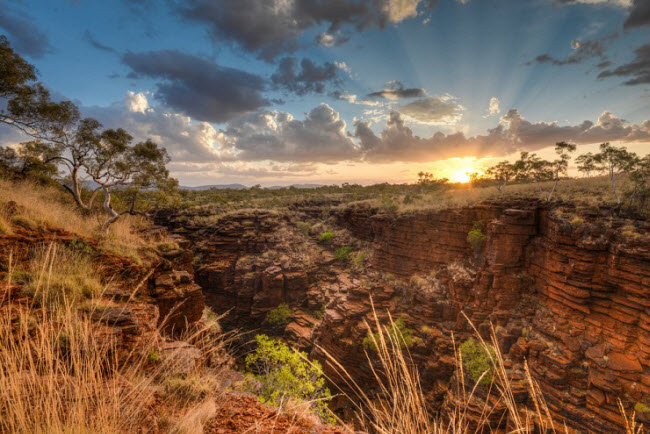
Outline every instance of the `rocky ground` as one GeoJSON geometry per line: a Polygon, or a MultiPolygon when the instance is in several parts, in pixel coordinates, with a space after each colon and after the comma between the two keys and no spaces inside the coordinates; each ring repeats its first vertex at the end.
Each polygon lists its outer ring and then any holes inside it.
{"type": "MultiPolygon", "coordinates": [[[[644,423],[650,422],[650,414],[643,411],[650,398],[650,245],[649,222],[616,217],[611,209],[577,209],[569,204],[548,205],[537,201],[496,201],[465,208],[394,215],[368,207],[332,207],[327,204],[302,203],[282,213],[267,211],[238,211],[206,223],[162,213],[158,221],[187,241],[195,256],[195,281],[202,287],[207,305],[226,315],[225,327],[251,330],[270,329],[265,320],[267,313],[284,302],[292,308],[291,321],[276,332],[320,361],[325,361],[324,350],[334,356],[370,391],[373,386],[368,361],[361,345],[372,319],[371,297],[381,318],[389,311],[396,318],[402,318],[417,337],[411,350],[433,411],[450,407],[454,401],[455,364],[453,336],[460,343],[474,333],[466,318],[486,337],[494,326],[520,407],[533,405],[524,382],[524,361],[544,395],[554,419],[575,429],[597,432],[616,431],[622,425],[618,399],[644,423]],[[476,250],[468,244],[467,234],[478,224],[487,238],[476,250]],[[335,258],[339,247],[351,246],[350,258],[335,258]],[[336,234],[330,242],[319,242],[319,235],[328,230],[336,234]]],[[[503,405],[496,402],[492,416],[496,428],[508,426],[503,405]]],[[[349,418],[350,405],[339,399],[338,414],[349,418]]],[[[324,362],[327,374],[333,379],[338,374],[324,362]]]]}

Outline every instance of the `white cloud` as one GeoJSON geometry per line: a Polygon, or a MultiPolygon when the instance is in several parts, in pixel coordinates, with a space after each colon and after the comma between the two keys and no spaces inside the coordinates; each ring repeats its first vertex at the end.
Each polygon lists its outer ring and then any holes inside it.
{"type": "Polygon", "coordinates": [[[125,102],[128,110],[131,112],[146,113],[150,109],[147,97],[144,92],[140,92],[136,93],[133,91],[128,91],[125,98],[125,102]]]}
{"type": "Polygon", "coordinates": [[[397,23],[409,18],[417,17],[417,8],[421,1],[422,0],[386,0],[383,6],[385,12],[389,20],[394,23],[397,23]]]}
{"type": "Polygon", "coordinates": [[[488,109],[489,115],[493,115],[501,113],[500,112],[500,100],[496,97],[492,97],[489,102],[489,107],[488,109]]]}

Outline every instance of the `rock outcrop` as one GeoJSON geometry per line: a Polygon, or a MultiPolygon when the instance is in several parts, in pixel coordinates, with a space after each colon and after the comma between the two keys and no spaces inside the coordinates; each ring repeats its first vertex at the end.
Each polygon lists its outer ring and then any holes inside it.
{"type": "MultiPolygon", "coordinates": [[[[203,289],[206,303],[221,313],[229,312],[224,325],[252,330],[270,328],[264,321],[268,312],[284,302],[290,305],[294,314],[283,332],[284,337],[322,361],[326,350],[370,389],[372,374],[361,343],[373,321],[371,297],[381,321],[388,311],[403,320],[419,339],[410,350],[419,369],[424,388],[433,410],[453,406],[455,373],[454,341],[462,342],[475,333],[469,322],[485,337],[494,329],[511,378],[517,401],[523,407],[533,404],[525,385],[524,362],[539,385],[554,419],[578,430],[598,432],[616,431],[622,426],[618,403],[619,398],[628,410],[649,402],[650,388],[650,225],[644,221],[626,222],[606,210],[577,210],[569,207],[522,200],[485,203],[471,207],[397,215],[386,214],[369,207],[334,209],[331,219],[358,238],[372,243],[372,266],[364,270],[335,261],[330,249],[316,243],[316,234],[304,235],[295,226],[296,215],[282,215],[265,211],[244,211],[224,216],[208,224],[175,228],[190,240],[196,257],[196,281],[203,289]],[[473,248],[467,241],[468,231],[480,226],[486,237],[484,243],[473,248]]],[[[497,408],[492,416],[495,426],[507,427],[508,421],[497,408]]],[[[303,217],[319,215],[310,204],[303,217]]],[[[649,414],[637,411],[637,420],[647,422],[649,414]]],[[[333,369],[327,373],[337,379],[333,369]]]]}

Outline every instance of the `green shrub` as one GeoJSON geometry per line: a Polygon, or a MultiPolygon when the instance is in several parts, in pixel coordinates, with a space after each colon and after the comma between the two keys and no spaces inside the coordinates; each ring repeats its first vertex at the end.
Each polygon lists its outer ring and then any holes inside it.
{"type": "Polygon", "coordinates": [[[75,238],[67,245],[70,250],[83,256],[92,256],[95,250],[90,246],[83,240],[79,238],[75,238]]]}
{"type": "MultiPolygon", "coordinates": [[[[398,342],[401,348],[409,347],[414,343],[413,330],[406,327],[404,320],[400,318],[395,321],[387,330],[388,338],[398,342]]],[[[379,342],[380,340],[379,332],[371,334],[368,330],[368,335],[363,339],[362,344],[366,350],[377,352],[377,350],[375,342],[379,342]]]]}
{"type": "Polygon", "coordinates": [[[305,222],[297,222],[296,225],[300,232],[304,234],[305,236],[309,236],[311,231],[311,226],[309,223],[305,222]]]}
{"type": "Polygon", "coordinates": [[[282,303],[276,308],[268,312],[266,318],[266,322],[273,326],[285,326],[289,321],[292,315],[292,311],[286,303],[282,303]]]}
{"type": "Polygon", "coordinates": [[[152,348],[148,351],[147,355],[147,359],[152,363],[157,363],[161,362],[162,358],[158,350],[154,348],[152,348]]]}
{"type": "Polygon", "coordinates": [[[336,260],[343,262],[347,262],[350,258],[350,253],[353,251],[352,247],[348,246],[338,248],[334,253],[334,256],[336,260]]]}
{"type": "Polygon", "coordinates": [[[647,404],[642,402],[637,402],[634,407],[635,412],[639,414],[645,414],[650,413],[650,405],[647,404]]]}
{"type": "Polygon", "coordinates": [[[170,242],[172,243],[162,243],[157,245],[156,247],[160,253],[165,253],[177,250],[180,248],[178,244],[174,242],[170,242]]]}
{"type": "Polygon", "coordinates": [[[262,403],[278,406],[290,399],[309,402],[312,410],[316,414],[325,422],[335,422],[327,407],[327,403],[331,398],[330,390],[325,386],[321,365],[316,361],[309,362],[306,353],[293,350],[283,343],[264,335],[256,335],[257,349],[246,357],[246,365],[255,375],[261,386],[259,398],[262,403]]]}
{"type": "Polygon", "coordinates": [[[384,197],[380,205],[381,210],[387,213],[392,214],[397,212],[399,208],[399,206],[393,199],[389,197],[384,197]]]}
{"type": "Polygon", "coordinates": [[[475,340],[474,338],[470,338],[461,345],[459,349],[463,360],[463,365],[470,376],[475,383],[480,380],[479,385],[488,385],[492,382],[493,376],[493,360],[495,360],[496,354],[494,348],[489,345],[485,346],[475,340]]]}
{"type": "Polygon", "coordinates": [[[361,268],[364,264],[366,257],[366,253],[362,251],[357,253],[354,257],[353,261],[353,265],[357,268],[361,268]]]}
{"type": "Polygon", "coordinates": [[[334,233],[330,231],[326,231],[326,232],[321,233],[318,238],[318,242],[324,244],[330,244],[336,235],[334,233]]]}
{"type": "Polygon", "coordinates": [[[480,251],[483,247],[488,237],[483,233],[483,226],[482,222],[475,222],[473,229],[469,231],[467,237],[467,241],[471,246],[475,252],[480,251]]]}

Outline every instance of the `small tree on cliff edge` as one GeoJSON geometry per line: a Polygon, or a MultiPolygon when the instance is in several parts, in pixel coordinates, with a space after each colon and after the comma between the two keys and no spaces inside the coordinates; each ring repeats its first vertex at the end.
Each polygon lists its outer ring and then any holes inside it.
{"type": "Polygon", "coordinates": [[[170,159],[165,149],[150,140],[131,145],[132,137],[122,129],[114,130],[110,129],[97,134],[90,140],[91,148],[83,163],[85,171],[89,174],[93,181],[99,185],[104,194],[104,200],[103,207],[109,216],[102,226],[104,231],[122,215],[136,212],[131,208],[118,213],[111,204],[111,193],[113,189],[128,187],[138,189],[144,189],[156,187],[160,184],[165,184],[169,179],[169,173],[166,166],[170,159]]]}
{"type": "Polygon", "coordinates": [[[558,154],[559,158],[552,162],[551,165],[553,176],[554,184],[546,200],[550,202],[562,175],[567,176],[568,163],[570,159],[570,154],[576,150],[576,145],[562,141],[557,143],[556,142],[555,151],[558,154]]]}
{"type": "Polygon", "coordinates": [[[622,172],[634,170],[639,161],[637,155],[628,151],[625,147],[619,147],[611,146],[609,142],[600,144],[600,152],[595,154],[588,153],[579,157],[578,161],[579,163],[578,170],[588,173],[592,171],[603,172],[609,175],[611,185],[614,196],[619,205],[621,202],[616,186],[615,175],[622,172]]]}

